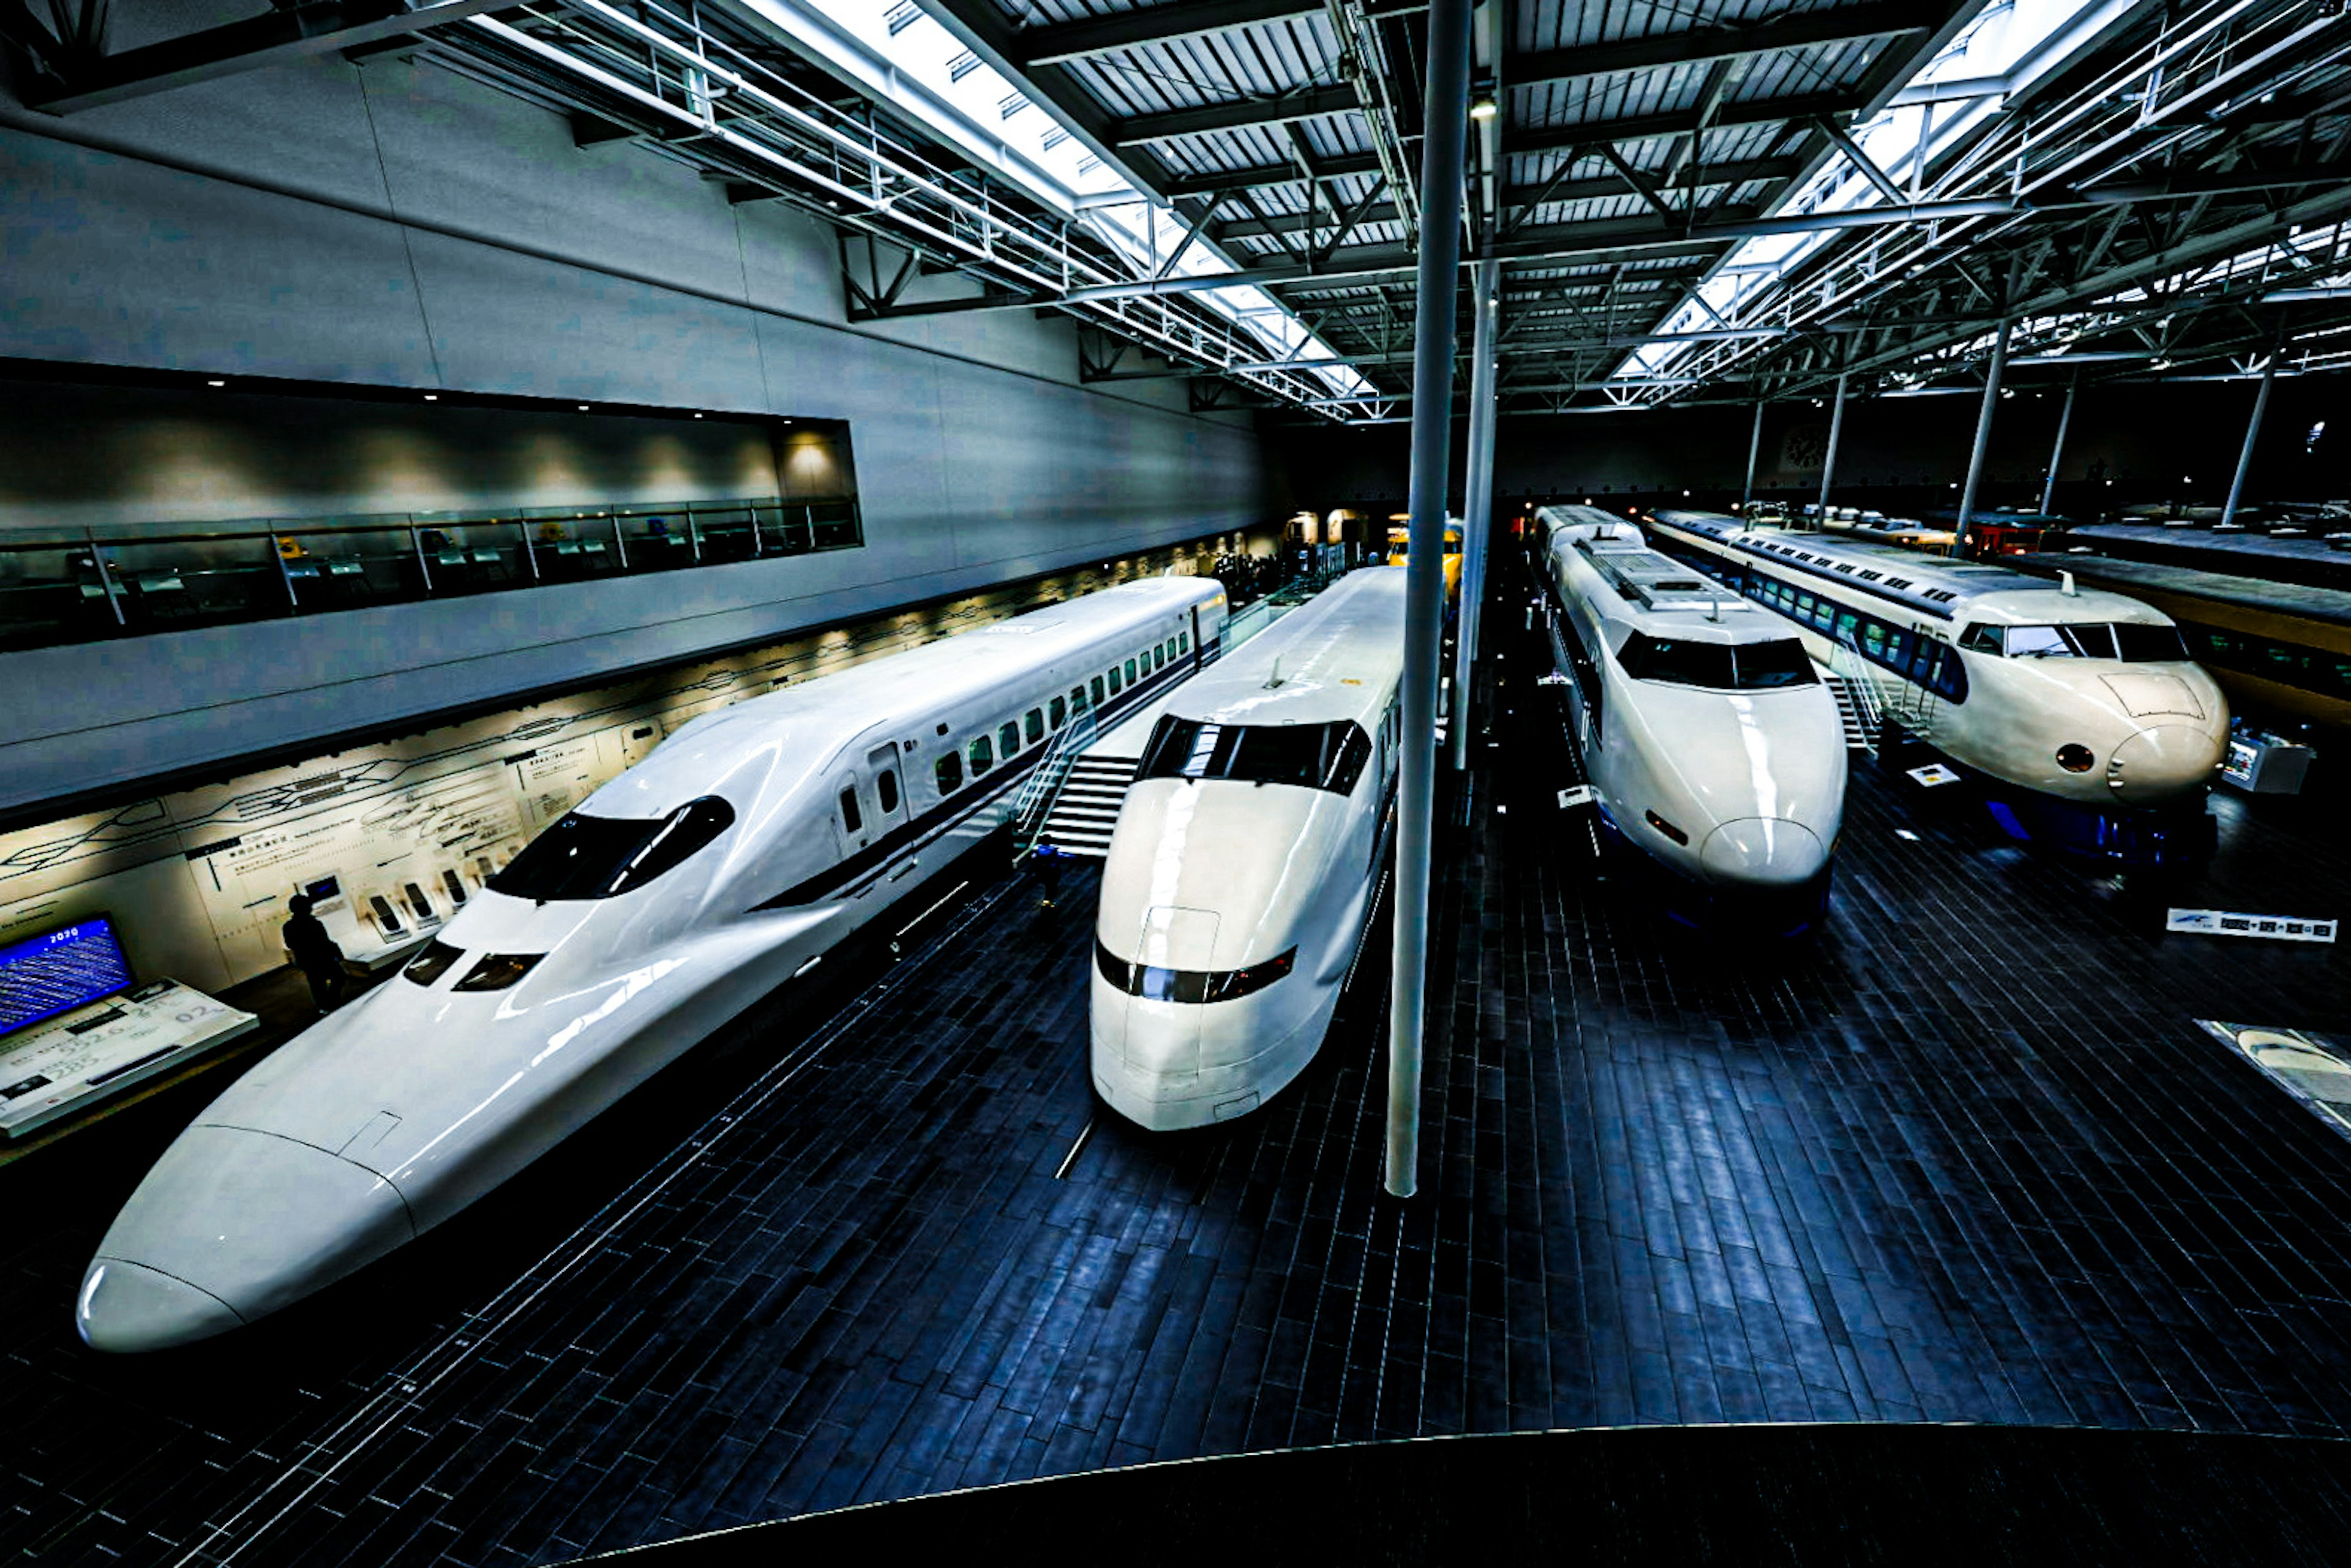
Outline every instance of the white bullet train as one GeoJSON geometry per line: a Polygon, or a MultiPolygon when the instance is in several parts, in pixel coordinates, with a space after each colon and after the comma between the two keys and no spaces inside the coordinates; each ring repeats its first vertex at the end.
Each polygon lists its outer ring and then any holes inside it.
{"type": "Polygon", "coordinates": [[[1853,538],[1748,525],[1718,513],[1663,509],[1649,516],[1651,538],[1796,622],[1813,657],[1870,685],[1885,712],[1981,789],[1988,810],[2010,835],[2128,865],[2159,865],[2210,845],[2204,799],[2224,754],[2230,716],[2219,686],[2189,656],[2174,622],[2145,603],[2110,591],[2079,591],[1993,564],[1953,561],[1853,538]]]}
{"type": "Polygon", "coordinates": [[[392,980],[315,1025],[247,1071],[167,1149],[109,1229],[81,1283],[76,1315],[82,1337],[99,1351],[148,1351],[202,1339],[257,1319],[355,1271],[481,1197],[723,1023],[883,912],[1005,821],[1017,788],[1067,726],[1151,700],[1217,652],[1227,614],[1224,591],[1210,578],[1133,582],[827,675],[696,719],[533,840],[392,980]]]}
{"type": "Polygon", "coordinates": [[[1096,1092],[1117,1113],[1148,1130],[1198,1127],[1251,1112],[1295,1079],[1320,1048],[1374,904],[1398,770],[1405,573],[1369,568],[1350,574],[1176,693],[1154,731],[1116,822],[1103,871],[1092,987],[1091,1070],[1096,1092]]]}
{"type": "Polygon", "coordinates": [[[1847,777],[1847,747],[1839,710],[1789,622],[1650,549],[1640,529],[1588,507],[1542,509],[1553,656],[1569,679],[1575,737],[1604,831],[1614,843],[1666,870],[1666,912],[1683,925],[1735,922],[1740,930],[1792,936],[1816,922],[1827,896],[1847,777]]]}

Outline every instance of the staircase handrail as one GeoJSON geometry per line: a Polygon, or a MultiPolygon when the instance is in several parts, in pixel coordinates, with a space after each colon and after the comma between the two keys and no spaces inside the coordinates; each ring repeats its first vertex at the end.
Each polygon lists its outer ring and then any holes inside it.
{"type": "Polygon", "coordinates": [[[1874,677],[1868,673],[1867,661],[1853,633],[1848,632],[1834,639],[1831,669],[1844,684],[1863,728],[1865,747],[1875,752],[1884,720],[1884,706],[1874,677]]]}
{"type": "Polygon", "coordinates": [[[1096,710],[1092,708],[1073,716],[1054,737],[1017,797],[1011,820],[1017,860],[1034,851],[1061,789],[1079,755],[1095,738],[1100,729],[1096,710]]]}

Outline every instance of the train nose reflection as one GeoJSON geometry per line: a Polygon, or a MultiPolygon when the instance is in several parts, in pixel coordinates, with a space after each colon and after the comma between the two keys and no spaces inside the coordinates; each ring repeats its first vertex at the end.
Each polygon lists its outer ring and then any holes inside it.
{"type": "Polygon", "coordinates": [[[1819,838],[1805,826],[1792,820],[1776,818],[1746,818],[1721,824],[1704,841],[1700,862],[1708,873],[1721,880],[1768,887],[1796,886],[1819,875],[1827,862],[1827,850],[1819,838]]]}
{"type": "Polygon", "coordinates": [[[2133,804],[2158,802],[2184,794],[2210,780],[2214,765],[2220,761],[2223,744],[2218,736],[2199,727],[2184,725],[2163,725],[2131,735],[2115,749],[2106,773],[2116,798],[2133,804]]]}
{"type": "Polygon", "coordinates": [[[101,1260],[88,1269],[78,1298],[76,1323],[84,1341],[97,1350],[118,1353],[141,1353],[209,1338],[239,1325],[244,1321],[224,1301],[204,1291],[145,1266],[120,1260],[101,1260]]]}

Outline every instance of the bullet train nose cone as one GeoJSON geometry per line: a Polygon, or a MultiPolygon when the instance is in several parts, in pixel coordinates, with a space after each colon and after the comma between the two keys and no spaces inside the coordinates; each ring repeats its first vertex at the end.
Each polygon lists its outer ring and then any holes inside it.
{"type": "Polygon", "coordinates": [[[2131,736],[2116,747],[2105,772],[2116,799],[2130,804],[2154,803],[2180,795],[2210,780],[2212,768],[2220,758],[2223,746],[2218,737],[2203,729],[2188,726],[2163,725],[2131,736]]]}
{"type": "Polygon", "coordinates": [[[1802,824],[1788,819],[1750,817],[1719,825],[1704,841],[1700,858],[1703,868],[1717,883],[1771,887],[1794,886],[1819,875],[1825,864],[1828,852],[1818,837],[1802,824]]]}
{"type": "Polygon", "coordinates": [[[78,1310],[82,1334],[96,1348],[157,1348],[217,1333],[239,1321],[251,1322],[346,1275],[414,1237],[405,1203],[381,1176],[294,1138],[201,1124],[177,1139],[138,1187],[99,1245],[78,1310]],[[153,1281],[166,1281],[213,1302],[227,1322],[183,1304],[185,1333],[171,1334],[161,1317],[140,1307],[166,1294],[153,1281]],[[152,1288],[124,1287],[124,1328],[115,1324],[114,1271],[124,1264],[152,1288]]]}
{"type": "Polygon", "coordinates": [[[121,1354],[149,1352],[207,1339],[239,1325],[244,1321],[226,1304],[207,1292],[144,1266],[118,1260],[95,1260],[86,1273],[77,1303],[77,1326],[84,1342],[99,1351],[121,1354]]]}

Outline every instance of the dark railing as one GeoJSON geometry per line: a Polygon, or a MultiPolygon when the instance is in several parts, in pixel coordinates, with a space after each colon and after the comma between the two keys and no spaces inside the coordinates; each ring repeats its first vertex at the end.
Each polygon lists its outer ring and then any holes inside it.
{"type": "Polygon", "coordinates": [[[757,497],[674,504],[522,509],[499,513],[424,513],[230,523],[172,533],[111,537],[103,529],[85,530],[79,538],[0,541],[0,651],[16,651],[200,626],[248,622],[853,548],[862,543],[861,517],[854,498],[803,500],[757,497]]]}

